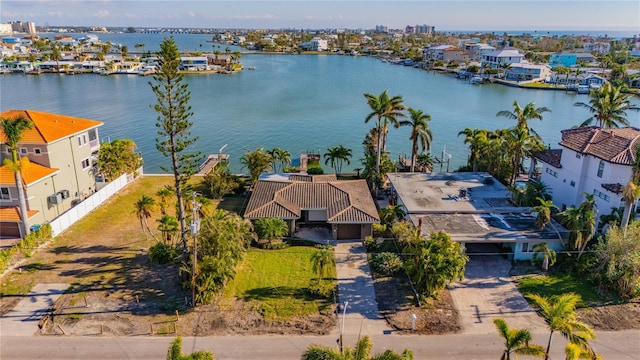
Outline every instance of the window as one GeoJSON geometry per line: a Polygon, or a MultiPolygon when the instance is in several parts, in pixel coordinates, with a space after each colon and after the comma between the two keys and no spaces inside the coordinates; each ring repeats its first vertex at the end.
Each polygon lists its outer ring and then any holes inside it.
{"type": "Polygon", "coordinates": [[[1,187],[3,188],[0,188],[0,200],[9,200],[11,199],[9,191],[9,189],[5,187],[1,187]]]}
{"type": "Polygon", "coordinates": [[[87,139],[86,134],[83,134],[82,137],[83,141],[83,145],[87,143],[87,139]]]}
{"type": "Polygon", "coordinates": [[[34,148],[34,153],[39,155],[40,153],[41,155],[41,149],[39,148],[34,148]]]}
{"type": "Polygon", "coordinates": [[[601,160],[599,164],[598,170],[597,172],[597,176],[601,178],[602,178],[605,165],[605,164],[604,160],[601,160]]]}
{"type": "Polygon", "coordinates": [[[581,158],[581,154],[576,154],[576,158],[579,159],[581,158]]]}
{"type": "Polygon", "coordinates": [[[90,162],[89,158],[87,158],[82,160],[82,168],[83,170],[89,168],[90,166],[90,162]]]}
{"type": "Polygon", "coordinates": [[[594,189],[593,194],[598,197],[608,202],[610,201],[610,196],[596,189],[594,189]]]}
{"type": "Polygon", "coordinates": [[[95,129],[93,129],[89,131],[89,140],[92,141],[96,140],[97,138],[97,130],[95,129]]]}
{"type": "Polygon", "coordinates": [[[549,168],[546,168],[545,172],[551,175],[552,176],[557,178],[558,176],[557,172],[549,168]]]}
{"type": "Polygon", "coordinates": [[[522,245],[522,252],[531,252],[531,249],[529,247],[529,243],[527,242],[523,242],[522,245]]]}
{"type": "Polygon", "coordinates": [[[575,181],[571,180],[570,182],[570,186],[575,187],[575,181]]]}
{"type": "Polygon", "coordinates": [[[81,146],[82,146],[82,140],[81,136],[78,136],[77,139],[78,141],[78,145],[81,146]]]}
{"type": "Polygon", "coordinates": [[[28,153],[28,149],[26,148],[20,148],[20,154],[23,155],[27,155],[28,153]]]}

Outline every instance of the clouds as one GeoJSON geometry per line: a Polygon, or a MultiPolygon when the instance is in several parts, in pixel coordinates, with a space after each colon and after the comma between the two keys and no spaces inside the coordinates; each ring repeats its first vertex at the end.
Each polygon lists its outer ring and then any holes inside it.
{"type": "Polygon", "coordinates": [[[110,12],[107,10],[101,10],[93,14],[94,17],[101,18],[103,19],[108,17],[110,16],[110,12]]]}

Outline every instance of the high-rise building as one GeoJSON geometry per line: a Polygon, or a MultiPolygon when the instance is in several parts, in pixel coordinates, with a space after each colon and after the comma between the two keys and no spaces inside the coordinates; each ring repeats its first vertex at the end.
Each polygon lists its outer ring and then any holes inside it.
{"type": "Polygon", "coordinates": [[[416,25],[415,28],[415,33],[420,34],[427,34],[429,35],[434,33],[435,32],[435,28],[436,27],[424,24],[422,25],[416,25]]]}
{"type": "Polygon", "coordinates": [[[11,26],[13,32],[32,34],[36,33],[35,23],[31,22],[15,21],[9,23],[11,26]]]}
{"type": "Polygon", "coordinates": [[[376,32],[383,33],[387,33],[388,31],[388,27],[383,25],[376,25],[375,30],[376,32]]]}

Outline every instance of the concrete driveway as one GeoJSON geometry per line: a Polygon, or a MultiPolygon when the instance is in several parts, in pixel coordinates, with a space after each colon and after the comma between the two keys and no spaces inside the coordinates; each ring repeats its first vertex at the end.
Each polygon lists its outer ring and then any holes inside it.
{"type": "Polygon", "coordinates": [[[535,332],[544,332],[547,328],[544,321],[527,302],[517,288],[514,279],[509,276],[510,262],[499,255],[470,255],[470,261],[467,263],[464,280],[448,286],[455,305],[459,312],[463,334],[483,334],[496,333],[496,328],[492,321],[496,318],[503,318],[511,328],[525,328],[535,332]]]}

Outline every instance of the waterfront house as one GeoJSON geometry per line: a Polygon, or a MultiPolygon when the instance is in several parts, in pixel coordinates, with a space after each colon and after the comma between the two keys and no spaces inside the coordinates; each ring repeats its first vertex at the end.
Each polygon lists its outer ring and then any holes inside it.
{"type": "Polygon", "coordinates": [[[573,67],[580,63],[592,63],[596,61],[596,59],[591,53],[585,52],[559,52],[550,55],[549,64],[552,68],[561,66],[566,67],[573,67]]]}
{"type": "Polygon", "coordinates": [[[454,46],[450,45],[437,45],[435,46],[428,47],[424,49],[424,55],[425,55],[424,59],[428,61],[444,61],[444,51],[450,48],[454,48],[454,46]]]}
{"type": "Polygon", "coordinates": [[[505,72],[505,79],[513,81],[542,81],[548,78],[551,74],[551,70],[550,66],[546,65],[541,65],[526,63],[517,63],[511,65],[505,72]]]}
{"type": "Polygon", "coordinates": [[[324,39],[318,37],[314,37],[311,41],[303,43],[299,45],[300,48],[309,51],[324,51],[328,50],[328,41],[324,39]]]}
{"type": "Polygon", "coordinates": [[[447,64],[452,63],[456,63],[461,64],[469,61],[469,55],[462,50],[456,47],[452,47],[444,50],[443,55],[443,61],[447,64]]]}
{"type": "Polygon", "coordinates": [[[208,65],[219,66],[223,66],[223,67],[228,65],[231,64],[232,60],[232,56],[229,54],[206,54],[208,65]]]}
{"type": "Polygon", "coordinates": [[[467,43],[463,45],[463,50],[468,53],[471,61],[481,61],[483,56],[488,53],[495,51],[495,47],[489,45],[484,43],[467,43]]]}
{"type": "Polygon", "coordinates": [[[486,172],[433,173],[401,173],[386,174],[391,186],[390,202],[404,205],[408,219],[425,234],[442,231],[448,233],[453,241],[460,242],[463,246],[472,245],[466,249],[489,253],[502,252],[511,260],[531,260],[533,253],[533,245],[540,243],[545,243],[554,250],[560,250],[568,234],[562,226],[554,221],[541,230],[535,224],[535,217],[530,208],[516,206],[511,202],[511,191],[486,172]]]}
{"type": "Polygon", "coordinates": [[[187,57],[181,57],[180,60],[179,70],[196,71],[207,70],[209,69],[208,64],[208,60],[207,56],[191,56],[187,57]]]}
{"type": "Polygon", "coordinates": [[[596,126],[592,126],[566,130],[562,130],[561,149],[550,149],[534,155],[542,165],[540,180],[552,190],[554,204],[563,210],[569,206],[576,206],[585,200],[584,192],[594,194],[599,215],[609,214],[612,208],[617,208],[625,206],[621,195],[622,187],[630,181],[632,174],[631,166],[635,160],[635,149],[640,146],[640,129],[633,127],[604,129],[596,126]]]}
{"type": "Polygon", "coordinates": [[[367,236],[372,235],[372,225],[379,222],[379,216],[368,187],[365,180],[338,181],[335,175],[263,174],[256,184],[250,198],[244,215],[246,219],[255,220],[261,218],[274,217],[281,218],[287,222],[292,234],[299,225],[323,226],[329,228],[334,240],[342,240],[363,239],[367,236]]]}
{"type": "Polygon", "coordinates": [[[504,66],[518,63],[522,62],[524,58],[524,54],[520,50],[516,49],[501,49],[488,52],[482,56],[482,64],[484,67],[486,63],[491,69],[498,69],[504,66]]]}
{"type": "MultiPolygon", "coordinates": [[[[33,122],[33,128],[25,130],[18,148],[19,157],[29,157],[30,163],[22,171],[27,200],[28,214],[28,227],[50,221],[64,212],[96,191],[96,165],[95,161],[100,145],[97,131],[103,122],[31,110],[9,110],[1,113],[0,117],[5,118],[25,117],[33,122]]],[[[4,237],[21,237],[17,190],[12,173],[6,165],[1,165],[0,170],[0,213],[2,217],[0,224],[0,233],[4,237]]],[[[7,146],[5,133],[0,129],[0,163],[11,156],[7,146]]]]}

